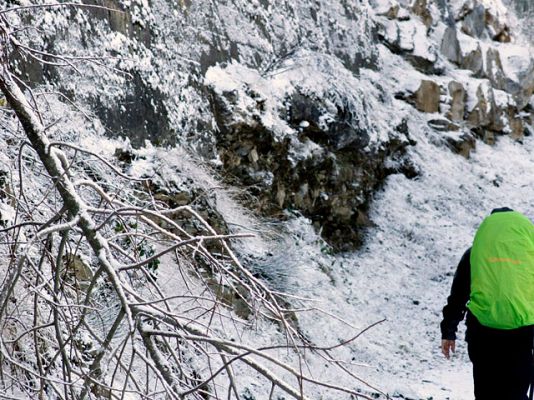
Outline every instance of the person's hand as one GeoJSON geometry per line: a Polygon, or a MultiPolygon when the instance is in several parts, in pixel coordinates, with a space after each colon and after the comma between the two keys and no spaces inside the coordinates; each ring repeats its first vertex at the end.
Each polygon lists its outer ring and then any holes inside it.
{"type": "Polygon", "coordinates": [[[451,340],[443,339],[441,345],[441,349],[444,356],[448,359],[450,359],[451,351],[454,353],[455,351],[455,340],[451,340]]]}

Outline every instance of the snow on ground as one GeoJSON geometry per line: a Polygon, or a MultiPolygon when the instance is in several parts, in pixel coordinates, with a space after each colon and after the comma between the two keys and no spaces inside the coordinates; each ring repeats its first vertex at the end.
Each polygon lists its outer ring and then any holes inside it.
{"type": "MultiPolygon", "coordinates": [[[[479,141],[470,161],[453,154],[444,146],[437,145],[439,137],[428,128],[422,118],[415,117],[410,121],[412,136],[418,143],[411,153],[422,174],[411,181],[400,174],[389,177],[385,189],[376,195],[371,216],[375,226],[369,229],[366,245],[359,251],[333,258],[328,280],[310,271],[299,271],[299,277],[308,276],[308,281],[299,283],[299,293],[321,300],[322,307],[345,317],[361,329],[381,319],[387,319],[360,337],[351,349],[356,362],[368,363],[369,368],[361,368],[360,375],[396,398],[472,400],[471,369],[463,339],[463,327],[459,335],[458,350],[452,361],[446,361],[439,352],[441,309],[445,303],[456,266],[461,256],[470,244],[477,226],[493,208],[507,206],[522,212],[534,220],[534,201],[531,190],[534,179],[534,138],[528,136],[522,145],[502,136],[492,148],[479,141]]],[[[314,333],[327,342],[340,340],[346,330],[329,327],[314,333]]],[[[315,330],[320,322],[314,315],[302,319],[303,325],[315,330]]],[[[399,107],[410,107],[399,103],[399,107]]]]}

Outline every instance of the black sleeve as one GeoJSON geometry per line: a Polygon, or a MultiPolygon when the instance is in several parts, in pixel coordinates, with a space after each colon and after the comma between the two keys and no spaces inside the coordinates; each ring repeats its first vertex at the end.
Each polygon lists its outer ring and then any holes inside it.
{"type": "Polygon", "coordinates": [[[467,310],[466,305],[470,297],[470,253],[471,249],[468,249],[462,257],[454,276],[450,294],[447,300],[447,304],[443,309],[443,319],[440,326],[441,329],[442,339],[455,340],[458,325],[463,319],[467,310]]]}

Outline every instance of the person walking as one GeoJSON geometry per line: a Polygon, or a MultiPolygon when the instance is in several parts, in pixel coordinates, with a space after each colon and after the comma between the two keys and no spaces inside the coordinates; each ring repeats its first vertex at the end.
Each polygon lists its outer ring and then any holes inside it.
{"type": "Polygon", "coordinates": [[[484,220],[477,231],[471,247],[463,255],[455,273],[447,303],[443,309],[443,319],[440,325],[442,338],[441,349],[447,360],[455,350],[457,326],[466,316],[466,338],[469,358],[472,362],[475,400],[527,400],[527,392],[531,381],[533,369],[532,362],[534,311],[534,225],[527,217],[509,208],[494,209],[484,220]]]}

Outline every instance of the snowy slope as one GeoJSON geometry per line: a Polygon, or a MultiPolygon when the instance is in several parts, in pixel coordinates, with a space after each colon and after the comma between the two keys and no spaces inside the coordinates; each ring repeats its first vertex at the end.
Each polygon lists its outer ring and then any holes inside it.
{"type": "MultiPolygon", "coordinates": [[[[480,142],[470,160],[451,155],[447,149],[434,147],[431,131],[417,127],[424,121],[413,120],[411,127],[418,144],[412,155],[424,172],[414,181],[400,175],[390,176],[384,190],[376,196],[372,214],[375,227],[369,229],[367,243],[361,251],[321,260],[329,265],[327,277],[309,265],[318,259],[303,260],[295,282],[297,292],[319,300],[322,308],[335,311],[362,328],[381,320],[386,320],[363,335],[352,347],[354,361],[369,365],[358,369],[361,375],[396,398],[472,400],[471,372],[462,333],[459,337],[458,350],[452,361],[446,361],[439,351],[441,310],[445,302],[457,263],[471,241],[478,224],[493,208],[507,206],[522,212],[534,219],[534,201],[532,197],[534,180],[534,138],[528,137],[522,145],[503,136],[493,148],[480,142]],[[302,275],[308,279],[302,282],[302,275]]],[[[350,334],[341,326],[333,328],[331,322],[319,329],[322,320],[311,316],[300,320],[314,336],[330,342],[335,342],[350,334]]]]}
{"type": "Polygon", "coordinates": [[[350,282],[346,290],[358,299],[365,299],[356,310],[365,309],[365,325],[383,317],[389,320],[367,336],[373,350],[382,354],[382,358],[373,353],[373,358],[383,371],[390,371],[399,381],[388,382],[389,390],[397,390],[405,396],[415,398],[470,399],[470,373],[464,343],[460,342],[458,358],[452,364],[444,360],[439,352],[440,335],[439,331],[440,311],[445,301],[457,262],[469,244],[477,225],[494,207],[509,206],[534,218],[534,203],[532,199],[532,156],[534,141],[530,138],[522,145],[512,142],[507,138],[502,138],[494,149],[481,144],[469,162],[426,147],[424,136],[420,138],[416,156],[426,172],[415,182],[400,176],[390,177],[385,191],[377,197],[374,207],[373,219],[378,226],[371,230],[367,247],[350,257],[340,275],[350,282]]]}
{"type": "MultiPolygon", "coordinates": [[[[410,136],[418,142],[410,154],[421,175],[411,180],[400,174],[389,177],[384,189],[375,195],[371,216],[374,226],[369,229],[365,246],[358,252],[329,257],[316,246],[320,241],[303,219],[294,221],[287,226],[298,244],[278,251],[294,256],[285,262],[291,266],[285,285],[289,292],[317,300],[317,307],[341,315],[359,330],[382,320],[387,319],[367,332],[350,347],[348,357],[361,366],[356,367],[359,377],[387,392],[394,398],[467,400],[472,398],[471,370],[461,333],[457,353],[452,361],[446,361],[439,352],[441,309],[445,302],[457,263],[468,246],[479,223],[495,207],[508,206],[524,213],[534,219],[534,202],[532,198],[534,179],[534,137],[525,137],[522,143],[504,136],[492,147],[479,141],[469,160],[452,153],[443,140],[443,134],[427,127],[428,115],[413,112],[412,107],[401,101],[395,101],[393,106],[398,114],[409,115],[410,136]]],[[[300,315],[301,328],[318,341],[336,343],[350,336],[355,331],[342,323],[336,324],[314,313],[300,315]]],[[[398,77],[401,70],[406,71],[406,65],[394,57],[389,59],[390,77],[398,77]]]]}

